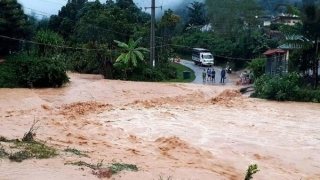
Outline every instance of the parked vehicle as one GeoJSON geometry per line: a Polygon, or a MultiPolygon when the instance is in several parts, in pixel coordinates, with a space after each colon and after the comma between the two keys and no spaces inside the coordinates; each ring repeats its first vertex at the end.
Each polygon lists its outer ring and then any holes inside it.
{"type": "Polygon", "coordinates": [[[193,48],[192,51],[192,59],[196,65],[207,66],[213,66],[214,62],[214,58],[210,51],[210,50],[202,48],[193,48]]]}

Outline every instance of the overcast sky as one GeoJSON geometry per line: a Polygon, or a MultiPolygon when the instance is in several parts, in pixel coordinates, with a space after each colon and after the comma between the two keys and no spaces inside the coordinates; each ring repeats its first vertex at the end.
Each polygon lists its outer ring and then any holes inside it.
{"type": "MultiPolygon", "coordinates": [[[[57,14],[61,7],[67,3],[67,0],[18,0],[18,2],[22,4],[24,7],[25,12],[29,14],[33,11],[40,17],[43,15],[49,16],[53,14],[57,14]]],[[[192,2],[195,0],[156,0],[156,6],[163,6],[163,10],[158,9],[155,11],[163,11],[169,8],[172,8],[180,4],[181,2],[186,1],[192,2]]],[[[138,7],[142,7],[142,8],[151,6],[151,0],[134,0],[134,1],[138,7]]],[[[100,2],[104,3],[106,1],[104,0],[100,0],[100,2]]]]}

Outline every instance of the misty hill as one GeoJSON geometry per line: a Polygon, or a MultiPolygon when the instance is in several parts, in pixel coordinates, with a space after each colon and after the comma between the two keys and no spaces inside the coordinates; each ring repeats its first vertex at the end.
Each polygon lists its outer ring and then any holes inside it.
{"type": "MultiPolygon", "coordinates": [[[[265,12],[267,14],[276,14],[276,12],[274,10],[277,5],[282,4],[290,4],[296,7],[301,8],[303,3],[314,3],[318,0],[256,0],[265,12]]],[[[205,0],[178,0],[172,1],[168,0],[169,3],[170,1],[170,6],[168,3],[164,3],[162,11],[158,11],[157,15],[158,17],[162,15],[164,11],[165,10],[169,9],[169,8],[173,10],[176,14],[180,15],[181,19],[186,20],[188,16],[188,9],[185,7],[191,4],[190,3],[197,1],[198,2],[205,3],[205,0]]]]}

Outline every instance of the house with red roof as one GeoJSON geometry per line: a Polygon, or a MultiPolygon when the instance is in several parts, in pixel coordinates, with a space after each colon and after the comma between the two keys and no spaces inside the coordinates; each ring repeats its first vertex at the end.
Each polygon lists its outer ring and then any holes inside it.
{"type": "Polygon", "coordinates": [[[277,74],[282,75],[286,74],[288,71],[288,58],[286,57],[287,53],[285,50],[278,48],[276,49],[270,49],[262,54],[266,56],[265,73],[265,74],[273,76],[277,74]]]}

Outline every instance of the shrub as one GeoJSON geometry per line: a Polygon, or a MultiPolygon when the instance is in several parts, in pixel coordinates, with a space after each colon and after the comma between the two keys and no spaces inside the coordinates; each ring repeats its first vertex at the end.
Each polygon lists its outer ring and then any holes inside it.
{"type": "Polygon", "coordinates": [[[289,73],[288,75],[282,76],[277,75],[273,77],[268,76],[264,75],[257,79],[254,85],[254,87],[255,93],[251,96],[256,97],[281,101],[288,100],[294,100],[298,93],[300,89],[298,86],[298,83],[300,78],[298,74],[296,73],[289,73]]]}
{"type": "Polygon", "coordinates": [[[248,70],[249,68],[252,72],[253,71],[255,78],[257,78],[261,77],[264,73],[265,67],[265,58],[258,58],[251,61],[252,62],[247,62],[248,66],[248,70]]]}
{"type": "Polygon", "coordinates": [[[301,89],[303,90],[299,90],[293,100],[297,101],[306,102],[312,102],[319,103],[320,101],[320,91],[318,90],[313,90],[301,89]]]}
{"type": "Polygon", "coordinates": [[[131,75],[128,76],[128,80],[137,81],[142,81],[157,82],[161,81],[165,79],[165,75],[158,69],[156,68],[154,69],[145,67],[143,68],[134,69],[131,74],[131,75]]]}
{"type": "Polygon", "coordinates": [[[4,62],[0,63],[0,87],[5,88],[12,88],[17,87],[19,86],[18,81],[16,74],[16,72],[14,68],[15,66],[13,62],[7,60],[4,62]]]}
{"type": "Polygon", "coordinates": [[[145,80],[149,81],[158,82],[164,80],[165,78],[163,74],[160,70],[156,69],[147,68],[143,70],[142,73],[142,74],[145,79],[145,80]]]}
{"type": "Polygon", "coordinates": [[[62,48],[56,46],[63,46],[64,43],[63,38],[61,35],[50,30],[46,30],[40,29],[36,34],[34,40],[39,43],[41,44],[35,44],[35,50],[37,55],[40,56],[49,57],[55,54],[60,53],[62,48]]]}
{"type": "Polygon", "coordinates": [[[44,58],[21,55],[18,56],[11,56],[6,58],[5,65],[1,69],[2,74],[7,74],[4,79],[1,76],[0,83],[1,87],[59,87],[66,83],[70,81],[66,73],[66,68],[64,62],[60,60],[56,59],[44,58]]]}

